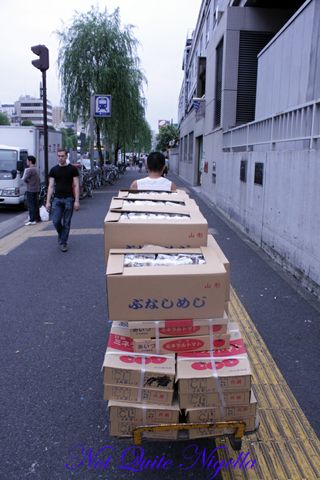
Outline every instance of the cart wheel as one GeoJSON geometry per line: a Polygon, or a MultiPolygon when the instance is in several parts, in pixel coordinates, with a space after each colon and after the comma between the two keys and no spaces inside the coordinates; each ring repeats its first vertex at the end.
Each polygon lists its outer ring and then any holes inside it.
{"type": "Polygon", "coordinates": [[[234,436],[230,436],[230,442],[233,449],[233,450],[238,451],[240,451],[242,446],[242,439],[235,438],[234,436]]]}

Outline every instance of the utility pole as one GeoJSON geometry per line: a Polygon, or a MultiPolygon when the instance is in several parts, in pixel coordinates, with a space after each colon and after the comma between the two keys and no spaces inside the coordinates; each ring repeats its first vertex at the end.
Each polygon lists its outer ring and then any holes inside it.
{"type": "Polygon", "coordinates": [[[42,72],[42,87],[43,109],[43,117],[44,139],[44,156],[45,176],[45,180],[46,186],[48,183],[48,137],[47,114],[47,99],[46,76],[46,72],[49,68],[49,52],[48,48],[44,45],[38,45],[30,47],[32,52],[39,56],[39,59],[33,60],[31,64],[42,72]]]}

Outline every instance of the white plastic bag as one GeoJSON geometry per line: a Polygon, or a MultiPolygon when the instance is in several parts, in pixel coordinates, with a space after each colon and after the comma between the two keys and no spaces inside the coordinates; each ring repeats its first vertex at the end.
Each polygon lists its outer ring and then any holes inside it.
{"type": "Polygon", "coordinates": [[[49,221],[49,213],[44,205],[40,207],[40,217],[42,221],[49,221]]]}

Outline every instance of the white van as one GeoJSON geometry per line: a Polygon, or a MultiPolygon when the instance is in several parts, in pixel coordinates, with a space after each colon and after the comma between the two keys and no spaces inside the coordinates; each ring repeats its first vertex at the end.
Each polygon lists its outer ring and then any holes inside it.
{"type": "Polygon", "coordinates": [[[28,152],[17,147],[8,146],[4,145],[0,145],[0,205],[16,205],[25,208],[27,203],[26,194],[26,185],[22,180],[23,173],[26,166],[26,163],[28,152]]]}

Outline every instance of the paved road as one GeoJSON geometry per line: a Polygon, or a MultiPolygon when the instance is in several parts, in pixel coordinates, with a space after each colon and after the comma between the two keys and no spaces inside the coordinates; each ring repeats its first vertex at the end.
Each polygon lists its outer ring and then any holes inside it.
{"type": "MultiPolygon", "coordinates": [[[[131,443],[126,440],[108,438],[106,404],[102,399],[102,379],[100,369],[103,359],[109,326],[107,315],[102,227],[105,214],[112,196],[121,188],[127,187],[137,173],[128,171],[117,185],[94,193],[94,198],[82,201],[80,212],[74,214],[72,228],[82,230],[70,237],[70,250],[65,254],[58,250],[56,238],[49,223],[45,228],[44,235],[31,238],[0,259],[2,278],[0,294],[1,329],[0,346],[1,390],[1,447],[0,479],[11,480],[33,479],[46,480],[60,480],[65,478],[96,479],[147,479],[157,480],[209,478],[198,461],[192,469],[184,471],[179,465],[190,466],[192,461],[186,459],[188,443],[158,442],[145,444],[145,455],[154,459],[163,455],[174,463],[171,469],[136,472],[118,469],[128,456],[121,460],[121,454],[131,443]],[[109,451],[94,457],[103,446],[110,446],[109,451]],[[74,466],[74,473],[65,468],[66,463],[74,466]]],[[[319,311],[293,288],[261,254],[229,227],[197,193],[190,191],[200,205],[232,265],[232,284],[249,312],[314,428],[320,431],[319,418],[317,411],[319,386],[319,377],[316,363],[319,359],[319,345],[314,343],[319,336],[319,311]]],[[[199,452],[206,448],[208,453],[214,448],[214,442],[205,440],[196,443],[199,452]]],[[[17,217],[11,229],[22,226],[24,217],[17,217]]]]}

